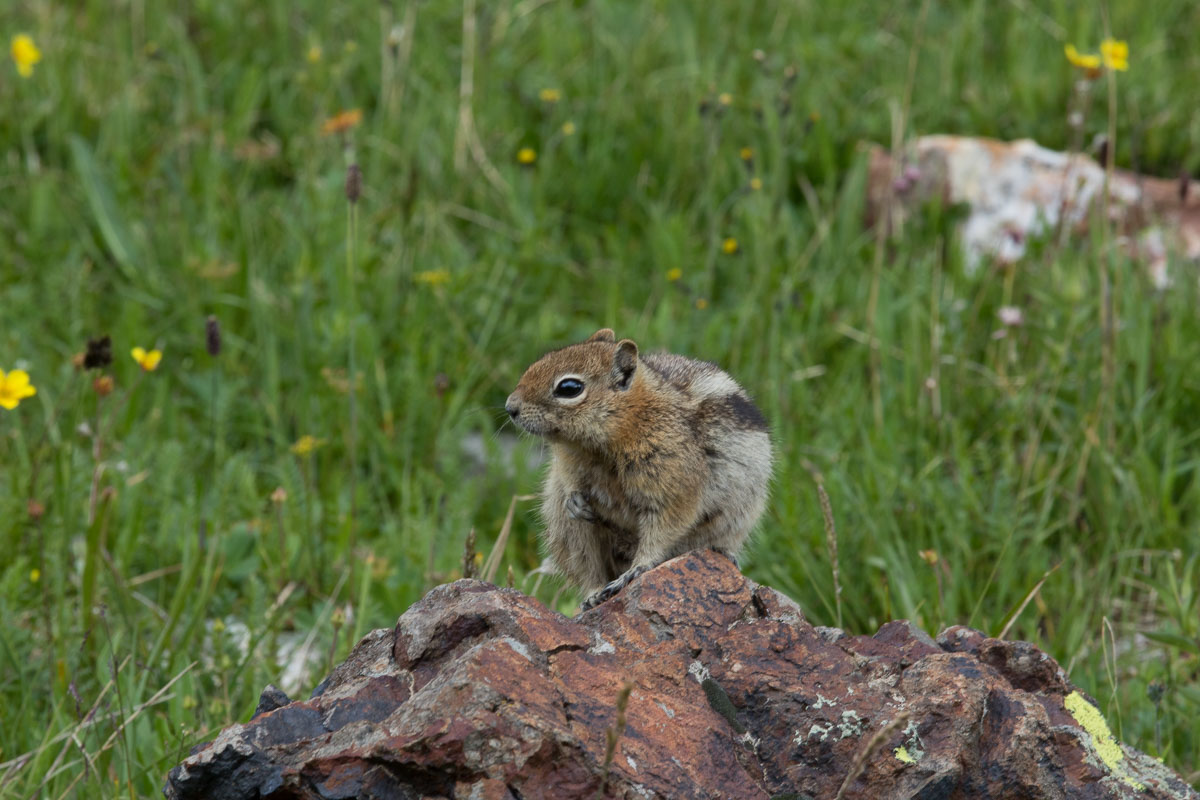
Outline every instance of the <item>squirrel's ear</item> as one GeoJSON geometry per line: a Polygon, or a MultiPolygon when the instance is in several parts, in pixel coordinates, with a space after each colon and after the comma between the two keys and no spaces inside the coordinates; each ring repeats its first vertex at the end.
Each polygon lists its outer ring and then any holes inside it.
{"type": "Polygon", "coordinates": [[[621,390],[628,390],[632,384],[638,361],[638,349],[636,343],[629,339],[625,339],[617,344],[613,364],[612,375],[617,388],[621,390]]]}
{"type": "Polygon", "coordinates": [[[599,330],[588,339],[586,341],[587,343],[598,342],[604,342],[611,343],[615,342],[615,335],[613,330],[608,328],[604,328],[599,330]]]}

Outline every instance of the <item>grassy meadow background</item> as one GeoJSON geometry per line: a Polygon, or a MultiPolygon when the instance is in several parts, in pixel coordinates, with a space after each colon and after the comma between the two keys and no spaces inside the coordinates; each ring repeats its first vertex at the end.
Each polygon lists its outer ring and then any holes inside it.
{"type": "MultiPolygon", "coordinates": [[[[1034,139],[1063,150],[1077,139],[1066,119],[1078,74],[1062,55],[1067,42],[1092,53],[1107,34],[1130,42],[1130,70],[1117,74],[1114,110],[1102,77],[1084,112],[1083,141],[1115,124],[1117,165],[1169,177],[1200,170],[1200,7],[1190,0],[1081,4],[1055,0],[876,3],[578,0],[61,2],[25,1],[5,8],[4,39],[27,32],[43,55],[26,79],[6,57],[0,84],[0,370],[26,369],[38,391],[0,418],[0,797],[152,797],[189,747],[250,714],[264,685],[290,681],[302,697],[365,631],[387,625],[434,584],[460,576],[469,531],[486,558],[515,496],[538,491],[540,445],[503,427],[503,403],[525,366],[546,350],[610,326],[642,345],[717,360],[750,389],[772,422],[779,451],[774,496],[744,571],[798,599],[812,622],[869,634],[888,619],[910,617],[932,633],[957,622],[1037,643],[1097,700],[1117,735],[1200,782],[1200,370],[1200,320],[1195,265],[1173,264],[1175,286],[1160,292],[1101,232],[1064,248],[1037,242],[1015,267],[963,268],[951,211],[932,208],[881,253],[863,224],[864,142],[941,132],[1034,139]],[[72,365],[87,339],[111,335],[115,362],[92,372],[72,365]],[[824,481],[836,523],[839,596],[814,476],[824,481]],[[343,188],[348,162],[360,163],[365,186],[352,218],[343,188]],[[287,676],[278,651],[300,645],[314,665],[287,676]],[[129,354],[133,346],[162,349],[161,365],[145,373],[129,354]],[[1105,337],[1100,283],[1107,272],[1116,318],[1105,337]],[[205,319],[213,314],[222,329],[219,355],[206,352],[205,319]],[[996,311],[1019,306],[1025,324],[1005,329],[996,311]],[[116,388],[102,398],[93,383],[105,374],[116,388]],[[350,424],[351,349],[356,423],[350,424]]],[[[552,578],[539,581],[536,503],[519,500],[497,573],[570,614],[578,601],[552,578]]]]}

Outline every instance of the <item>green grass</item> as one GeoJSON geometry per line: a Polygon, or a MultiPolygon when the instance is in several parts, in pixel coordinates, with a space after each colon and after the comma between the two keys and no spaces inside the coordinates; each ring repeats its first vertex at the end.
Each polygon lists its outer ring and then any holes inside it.
{"type": "MultiPolygon", "coordinates": [[[[1138,267],[1105,249],[1103,233],[1069,248],[1039,247],[1009,275],[990,267],[968,276],[954,245],[952,216],[932,211],[885,252],[874,319],[869,318],[875,238],[862,228],[863,140],[888,143],[916,50],[907,132],[983,134],[1069,147],[1066,110],[1075,78],[1061,53],[1067,40],[1094,52],[1106,28],[1102,7],[1062,2],[966,2],[928,10],[871,3],[503,2],[476,5],[472,109],[480,158],[457,142],[464,31],[462,3],[29,2],[7,16],[5,33],[30,32],[45,56],[27,81],[6,60],[0,90],[0,369],[27,368],[39,393],[0,415],[0,796],[150,797],[189,747],[249,715],[264,684],[282,680],[277,645],[310,632],[319,663],[302,693],[367,630],[386,625],[435,583],[456,577],[471,528],[488,554],[514,495],[537,491],[539,444],[525,439],[510,453],[501,405],[525,366],[545,350],[610,326],[642,345],[717,360],[753,392],[774,424],[779,456],[773,502],[744,568],[799,600],[811,621],[868,634],[889,618],[910,617],[931,631],[960,622],[997,634],[1047,571],[1054,569],[1009,632],[1049,651],[1100,704],[1117,735],[1200,781],[1200,567],[1197,552],[1200,500],[1200,326],[1196,278],[1181,268],[1174,289],[1157,293],[1138,267]],[[70,358],[96,335],[113,336],[115,392],[101,401],[70,358]],[[1116,287],[1115,379],[1106,385],[1098,287],[1106,264],[1116,287]],[[349,159],[363,167],[351,314],[344,177],[349,159]],[[812,468],[822,474],[836,518],[842,591],[839,610],[812,468]],[[359,377],[356,481],[350,478],[346,373],[351,328],[359,377]],[[361,107],[364,121],[345,137],[321,135],[326,117],[361,107]],[[1027,324],[997,341],[997,307],[1021,305],[1027,324]],[[159,370],[143,375],[128,354],[135,344],[165,350],[159,370]],[[204,319],[219,318],[224,348],[216,359],[205,353],[204,319]],[[750,147],[762,191],[750,191],[740,148],[750,147]],[[879,415],[875,411],[869,331],[877,335],[879,415]],[[307,457],[288,449],[305,434],[325,441],[307,457]],[[81,425],[102,431],[99,465],[81,425]],[[482,465],[463,449],[476,438],[486,446],[482,465]],[[516,164],[520,147],[538,151],[532,168],[516,164]],[[98,468],[95,522],[89,523],[89,495],[98,468]],[[543,87],[562,91],[557,104],[538,99],[543,87]]],[[[1118,76],[1117,163],[1168,176],[1200,168],[1200,54],[1192,45],[1200,11],[1188,0],[1108,4],[1107,27],[1131,46],[1131,70],[1118,76]]],[[[520,503],[501,567],[528,588],[539,559],[534,503],[520,503]]],[[[1093,92],[1085,136],[1108,128],[1104,92],[1093,92]]],[[[559,587],[545,580],[537,594],[549,603],[559,587]]]]}

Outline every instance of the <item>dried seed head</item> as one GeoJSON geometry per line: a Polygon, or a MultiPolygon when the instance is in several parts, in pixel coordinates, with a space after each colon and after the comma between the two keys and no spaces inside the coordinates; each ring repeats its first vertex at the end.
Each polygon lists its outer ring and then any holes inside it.
{"type": "Polygon", "coordinates": [[[476,538],[475,531],[472,527],[468,534],[464,546],[462,565],[463,578],[473,578],[477,577],[476,560],[477,554],[475,548],[476,538]]]}
{"type": "Polygon", "coordinates": [[[88,340],[83,362],[84,369],[97,369],[110,365],[113,361],[111,337],[107,335],[94,339],[88,340]]]}
{"type": "Polygon", "coordinates": [[[221,335],[219,323],[215,316],[211,315],[206,318],[205,330],[206,336],[206,348],[209,355],[215,357],[219,355],[221,348],[221,335]]]}
{"type": "Polygon", "coordinates": [[[102,375],[94,379],[93,384],[93,388],[97,395],[102,397],[110,394],[114,390],[115,384],[113,378],[108,375],[102,375]]]}
{"type": "Polygon", "coordinates": [[[345,183],[345,193],[349,203],[356,204],[361,195],[363,186],[363,179],[362,172],[358,164],[354,163],[348,167],[345,183]]]}

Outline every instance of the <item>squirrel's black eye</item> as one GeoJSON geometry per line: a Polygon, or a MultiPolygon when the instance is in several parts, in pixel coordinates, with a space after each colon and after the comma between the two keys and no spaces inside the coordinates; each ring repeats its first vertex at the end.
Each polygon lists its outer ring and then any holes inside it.
{"type": "Polygon", "coordinates": [[[553,391],[555,397],[567,399],[577,397],[583,392],[584,386],[583,382],[576,378],[567,377],[558,382],[553,391]]]}

